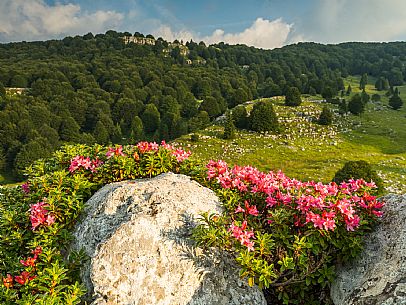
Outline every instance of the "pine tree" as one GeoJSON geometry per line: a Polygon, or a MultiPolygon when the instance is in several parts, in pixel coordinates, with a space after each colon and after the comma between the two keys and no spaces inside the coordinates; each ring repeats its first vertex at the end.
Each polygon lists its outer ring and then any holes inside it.
{"type": "Polygon", "coordinates": [[[349,84],[346,91],[346,95],[349,96],[351,94],[352,90],[352,88],[350,84],[349,84]]]}
{"type": "Polygon", "coordinates": [[[357,93],[353,96],[348,104],[348,110],[353,114],[358,115],[365,111],[365,104],[362,102],[361,95],[357,93]]]}
{"type": "Polygon", "coordinates": [[[235,138],[236,128],[233,121],[233,118],[230,112],[227,112],[226,115],[226,119],[224,127],[224,131],[223,138],[226,139],[233,139],[235,138]]]}
{"type": "Polygon", "coordinates": [[[0,97],[5,97],[6,93],[6,91],[2,82],[0,82],[0,97]]]}
{"type": "Polygon", "coordinates": [[[250,129],[254,131],[261,132],[271,131],[278,132],[279,130],[279,124],[277,116],[271,103],[259,102],[254,105],[253,109],[249,118],[250,124],[250,129]]]}
{"type": "Polygon", "coordinates": [[[361,100],[364,104],[365,105],[370,101],[370,97],[365,91],[365,89],[364,89],[361,94],[361,100]]]}
{"type": "Polygon", "coordinates": [[[348,104],[345,99],[344,100],[343,98],[339,104],[339,114],[342,115],[346,114],[348,111],[348,104]]]}
{"type": "Polygon", "coordinates": [[[234,108],[232,112],[232,116],[235,124],[237,128],[242,129],[246,129],[248,126],[248,115],[245,106],[238,106],[234,108]]]}
{"type": "Polygon", "coordinates": [[[302,103],[301,96],[299,89],[296,87],[289,87],[287,90],[285,98],[285,105],[288,106],[298,106],[302,103]]]}
{"type": "Polygon", "coordinates": [[[365,90],[365,88],[368,82],[368,76],[365,72],[360,79],[360,83],[359,87],[361,90],[365,90]]]}
{"type": "Polygon", "coordinates": [[[318,123],[321,125],[331,125],[332,123],[333,118],[333,114],[330,109],[326,106],[324,106],[318,120],[318,123]]]}
{"type": "Polygon", "coordinates": [[[389,106],[395,110],[396,110],[400,109],[403,105],[403,102],[398,93],[397,91],[396,93],[397,87],[395,91],[395,92],[391,97],[389,100],[389,106]]]}

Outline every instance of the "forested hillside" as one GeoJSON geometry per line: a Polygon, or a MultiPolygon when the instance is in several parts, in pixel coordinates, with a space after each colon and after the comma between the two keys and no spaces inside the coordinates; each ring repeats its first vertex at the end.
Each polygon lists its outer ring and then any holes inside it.
{"type": "Polygon", "coordinates": [[[170,43],[158,38],[154,45],[125,44],[123,38],[132,34],[109,31],[105,34],[66,37],[62,40],[0,44],[0,170],[21,175],[21,170],[35,159],[47,156],[63,142],[100,143],[125,143],[129,141],[171,139],[202,128],[228,109],[253,98],[285,95],[289,88],[297,87],[302,94],[333,96],[344,90],[343,76],[369,74],[393,86],[402,85],[406,78],[406,43],[348,43],[336,45],[324,45],[312,43],[302,43],[272,50],[263,50],[241,45],[234,46],[223,44],[207,46],[203,43],[186,42],[185,47],[178,42],[170,43]],[[9,88],[27,88],[23,94],[13,94],[9,88]]]}

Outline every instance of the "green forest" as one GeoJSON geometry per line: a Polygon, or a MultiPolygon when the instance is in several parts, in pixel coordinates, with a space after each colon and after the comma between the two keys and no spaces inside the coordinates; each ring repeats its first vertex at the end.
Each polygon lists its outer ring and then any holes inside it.
{"type": "MultiPolygon", "coordinates": [[[[77,36],[56,40],[0,44],[0,170],[13,180],[21,179],[24,168],[36,159],[50,156],[62,143],[113,143],[124,144],[144,140],[154,141],[175,139],[182,135],[202,129],[228,110],[249,100],[265,97],[287,95],[293,91],[311,95],[320,95],[328,99],[338,95],[344,95],[350,88],[344,87],[344,78],[355,75],[377,79],[375,86],[378,90],[385,90],[402,85],[406,79],[406,42],[380,43],[344,43],[336,45],[326,45],[314,43],[300,43],[273,50],[265,50],[243,45],[228,45],[223,43],[207,46],[202,42],[169,42],[146,35],[156,42],[152,45],[125,43],[123,37],[133,34],[109,31],[104,34],[77,36]],[[25,88],[22,94],[15,94],[11,88],[25,88]]],[[[135,32],[135,37],[143,37],[141,33],[135,32]]],[[[394,99],[394,109],[400,103],[394,99]]]]}

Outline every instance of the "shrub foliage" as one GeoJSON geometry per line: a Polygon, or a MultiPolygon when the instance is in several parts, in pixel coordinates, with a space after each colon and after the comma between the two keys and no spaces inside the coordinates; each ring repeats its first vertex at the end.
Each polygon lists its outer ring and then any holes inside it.
{"type": "Polygon", "coordinates": [[[230,169],[224,161],[217,162],[211,161],[208,165],[207,177],[223,203],[224,211],[223,215],[211,214],[203,214],[203,223],[195,229],[194,236],[198,244],[207,248],[216,247],[235,254],[236,261],[241,267],[240,275],[248,280],[249,285],[256,284],[265,289],[272,300],[272,304],[328,304],[329,299],[319,299],[325,294],[334,276],[334,265],[339,261],[346,261],[358,255],[361,249],[362,237],[381,214],[380,209],[383,204],[377,201],[374,196],[368,195],[376,184],[358,180],[352,180],[348,183],[339,185],[333,182],[326,185],[313,182],[302,182],[286,177],[282,172],[274,173],[263,173],[252,167],[235,167],[230,169]]]}
{"type": "Polygon", "coordinates": [[[21,186],[12,188],[1,188],[0,203],[0,298],[0,304],[36,304],[65,305],[83,303],[85,291],[79,280],[79,269],[86,258],[82,252],[70,252],[69,247],[72,237],[71,232],[84,207],[84,202],[102,185],[112,182],[154,176],[167,171],[187,174],[217,192],[223,203],[224,212],[220,215],[204,214],[201,224],[194,229],[193,236],[198,244],[207,249],[214,247],[234,253],[237,262],[241,267],[241,276],[247,278],[250,285],[256,284],[265,289],[277,304],[317,304],[316,299],[327,288],[334,275],[334,263],[355,257],[360,252],[362,236],[380,216],[382,204],[369,194],[376,185],[360,180],[352,180],[343,184],[331,183],[327,185],[313,182],[302,182],[286,177],[282,172],[265,174],[251,167],[235,167],[231,169],[222,161],[210,161],[206,170],[203,162],[189,160],[190,153],[167,144],[141,142],[136,145],[110,147],[77,145],[64,147],[47,160],[39,160],[27,169],[28,180],[21,186]]]}
{"type": "Polygon", "coordinates": [[[66,146],[54,154],[52,158],[38,161],[27,170],[29,180],[20,187],[0,189],[0,265],[0,305],[30,304],[71,305],[80,303],[85,291],[83,286],[79,283],[79,269],[85,257],[83,253],[69,252],[69,245],[72,238],[71,232],[84,207],[84,202],[101,186],[107,183],[124,180],[155,176],[164,172],[180,172],[182,166],[188,168],[186,160],[190,154],[165,143],[160,144],[141,142],[136,146],[117,146],[108,148],[97,145],[91,147],[82,145],[66,146]]]}
{"type": "Polygon", "coordinates": [[[375,170],[373,170],[371,166],[368,162],[361,160],[357,161],[350,161],[346,162],[342,168],[336,172],[335,177],[334,175],[333,181],[338,184],[342,183],[344,181],[348,181],[351,179],[363,179],[366,181],[374,181],[377,187],[374,192],[380,194],[384,191],[384,186],[383,181],[378,175],[375,170]]]}

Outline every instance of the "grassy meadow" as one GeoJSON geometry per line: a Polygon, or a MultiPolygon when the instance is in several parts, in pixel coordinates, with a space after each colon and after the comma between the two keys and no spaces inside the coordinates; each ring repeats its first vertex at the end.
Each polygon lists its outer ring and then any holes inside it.
{"type": "MultiPolygon", "coordinates": [[[[261,134],[239,130],[234,140],[222,140],[223,127],[218,124],[196,133],[200,136],[199,142],[190,142],[190,135],[181,136],[176,142],[191,149],[195,156],[206,160],[213,159],[223,159],[230,164],[245,165],[252,165],[264,171],[275,170],[283,170],[289,177],[305,180],[316,180],[328,182],[334,177],[334,173],[347,161],[354,160],[364,160],[370,163],[384,180],[388,192],[406,193],[406,105],[397,111],[388,108],[388,98],[384,96],[385,92],[379,92],[375,90],[373,84],[375,80],[371,79],[366,89],[367,93],[371,95],[377,93],[381,95],[381,102],[376,103],[370,102],[365,112],[361,116],[348,115],[343,117],[336,114],[333,126],[321,126],[315,123],[323,105],[319,101],[307,100],[300,106],[295,108],[283,106],[283,98],[266,100],[275,104],[275,109],[284,128],[283,132],[277,135],[267,134],[261,134]]],[[[359,92],[359,77],[350,77],[345,80],[345,85],[351,84],[354,94],[359,92]]],[[[401,98],[406,102],[406,86],[400,86],[401,98]]],[[[328,104],[335,110],[336,106],[328,104]]],[[[253,107],[249,104],[247,108],[253,107]]]]}

